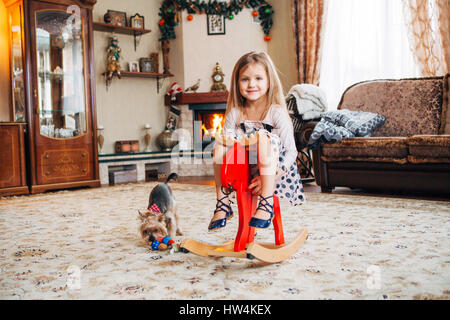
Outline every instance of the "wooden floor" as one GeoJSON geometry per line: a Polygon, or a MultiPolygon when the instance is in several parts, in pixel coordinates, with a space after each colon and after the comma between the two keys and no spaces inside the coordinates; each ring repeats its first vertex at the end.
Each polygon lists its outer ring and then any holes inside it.
{"type": "MultiPolygon", "coordinates": [[[[386,191],[381,192],[370,191],[359,189],[352,189],[344,187],[337,187],[331,192],[334,194],[342,194],[359,196],[378,197],[384,197],[401,198],[410,199],[433,200],[450,201],[450,197],[441,196],[437,195],[420,195],[402,194],[394,193],[386,191]]],[[[181,183],[203,185],[208,185],[213,186],[215,185],[213,176],[209,176],[195,177],[184,176],[179,178],[177,182],[181,183]]],[[[313,192],[321,193],[321,188],[314,182],[310,182],[308,183],[304,183],[303,186],[306,193],[315,193],[313,192]]]]}

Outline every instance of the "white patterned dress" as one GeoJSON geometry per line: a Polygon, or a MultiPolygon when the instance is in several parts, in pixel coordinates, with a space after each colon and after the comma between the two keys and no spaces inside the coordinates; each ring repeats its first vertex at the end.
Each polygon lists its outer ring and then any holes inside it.
{"type": "MultiPolygon", "coordinates": [[[[279,153],[278,168],[285,172],[275,183],[275,189],[274,193],[281,198],[289,200],[290,204],[295,206],[304,203],[306,199],[296,162],[297,154],[292,124],[290,117],[286,110],[281,107],[275,106],[271,106],[265,118],[261,121],[244,120],[240,113],[239,109],[235,108],[228,113],[225,121],[224,130],[225,132],[234,134],[237,139],[244,134],[249,134],[256,131],[265,133],[271,140],[275,152],[279,153]]],[[[251,171],[252,177],[259,175],[257,163],[251,160],[251,171]]],[[[250,155],[250,160],[255,157],[257,155],[250,155]]]]}

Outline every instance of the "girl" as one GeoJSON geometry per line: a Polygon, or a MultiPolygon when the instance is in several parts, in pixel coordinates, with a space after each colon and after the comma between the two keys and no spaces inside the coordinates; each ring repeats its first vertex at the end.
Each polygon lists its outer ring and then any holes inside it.
{"type": "MultiPolygon", "coordinates": [[[[269,56],[263,52],[250,52],[241,57],[237,62],[233,70],[225,117],[224,133],[233,134],[235,138],[252,132],[259,131],[259,137],[256,149],[257,155],[249,159],[256,158],[258,163],[251,165],[252,178],[249,188],[254,196],[260,197],[257,209],[249,224],[250,226],[260,228],[267,228],[270,224],[273,217],[273,194],[289,199],[291,205],[298,205],[304,202],[303,188],[296,164],[297,151],[294,138],[292,122],[288,113],[281,83],[273,63],[269,56]]],[[[208,229],[213,230],[225,227],[227,219],[233,215],[228,196],[229,192],[221,187],[221,164],[229,147],[216,140],[213,151],[214,157],[214,167],[217,201],[216,208],[208,229]]]]}

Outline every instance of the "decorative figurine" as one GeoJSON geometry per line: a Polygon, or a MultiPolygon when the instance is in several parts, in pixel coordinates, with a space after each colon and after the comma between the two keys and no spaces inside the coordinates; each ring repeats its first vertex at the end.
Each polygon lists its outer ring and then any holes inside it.
{"type": "Polygon", "coordinates": [[[166,74],[170,74],[169,67],[170,69],[169,57],[170,45],[168,40],[166,40],[161,42],[163,59],[163,73],[166,74]]]}
{"type": "Polygon", "coordinates": [[[146,145],[145,152],[150,152],[150,138],[151,140],[150,131],[151,128],[150,124],[145,124],[144,128],[146,132],[145,137],[144,135],[144,140],[146,145]]]}
{"type": "Polygon", "coordinates": [[[118,40],[116,36],[114,36],[110,38],[110,44],[107,50],[107,66],[106,79],[107,85],[111,82],[112,78],[116,75],[119,79],[121,78],[120,61],[120,54],[121,50],[119,46],[118,45],[118,40]]]}
{"type": "Polygon", "coordinates": [[[193,85],[187,88],[186,88],[184,92],[193,91],[195,93],[198,89],[200,85],[200,81],[202,80],[198,79],[196,83],[193,85]]]}

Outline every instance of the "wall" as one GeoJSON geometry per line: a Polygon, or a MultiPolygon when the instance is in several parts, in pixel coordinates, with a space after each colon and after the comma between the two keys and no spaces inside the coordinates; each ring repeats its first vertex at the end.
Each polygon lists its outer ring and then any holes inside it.
{"type": "Polygon", "coordinates": [[[0,121],[10,121],[10,69],[9,52],[10,48],[9,46],[8,21],[6,9],[3,0],[0,4],[0,121]]]}
{"type": "Polygon", "coordinates": [[[267,44],[264,40],[264,35],[260,25],[252,22],[251,10],[245,8],[231,20],[225,18],[225,35],[207,35],[207,14],[193,15],[194,19],[190,22],[186,18],[188,14],[185,10],[182,15],[182,29],[177,31],[177,39],[171,42],[182,42],[183,49],[184,75],[177,74],[177,78],[182,77],[185,87],[191,86],[201,78],[200,87],[197,92],[209,92],[213,82],[211,77],[217,61],[225,75],[225,83],[228,89],[230,88],[231,75],[235,62],[244,54],[252,50],[261,51],[267,51],[267,44]]]}
{"type": "Polygon", "coordinates": [[[275,1],[270,1],[274,11],[274,23],[271,32],[271,41],[268,42],[268,52],[272,58],[279,72],[280,79],[286,94],[293,85],[297,84],[297,77],[295,61],[295,46],[292,26],[291,5],[291,0],[279,0],[275,1]]]}
{"type": "MultiPolygon", "coordinates": [[[[163,130],[166,118],[167,109],[164,105],[164,98],[165,88],[171,80],[167,79],[162,83],[163,87],[158,95],[156,79],[148,78],[124,78],[120,79],[114,78],[107,91],[105,84],[105,78],[101,75],[106,69],[106,50],[109,44],[109,33],[94,31],[96,91],[97,123],[105,128],[104,131],[105,141],[103,149],[104,153],[113,153],[115,140],[140,140],[141,150],[145,148],[143,137],[145,133],[143,129],[146,123],[151,124],[151,149],[156,150],[155,137],[163,130]]],[[[142,57],[149,57],[151,52],[160,52],[159,45],[159,31],[157,27],[158,18],[157,14],[161,1],[135,0],[131,1],[101,0],[95,5],[93,15],[94,21],[103,21],[103,16],[108,9],[126,12],[128,18],[136,13],[144,16],[145,29],[149,29],[153,31],[141,36],[135,52],[133,36],[116,34],[121,50],[121,68],[128,70],[127,61],[137,61],[142,57]]]]}

